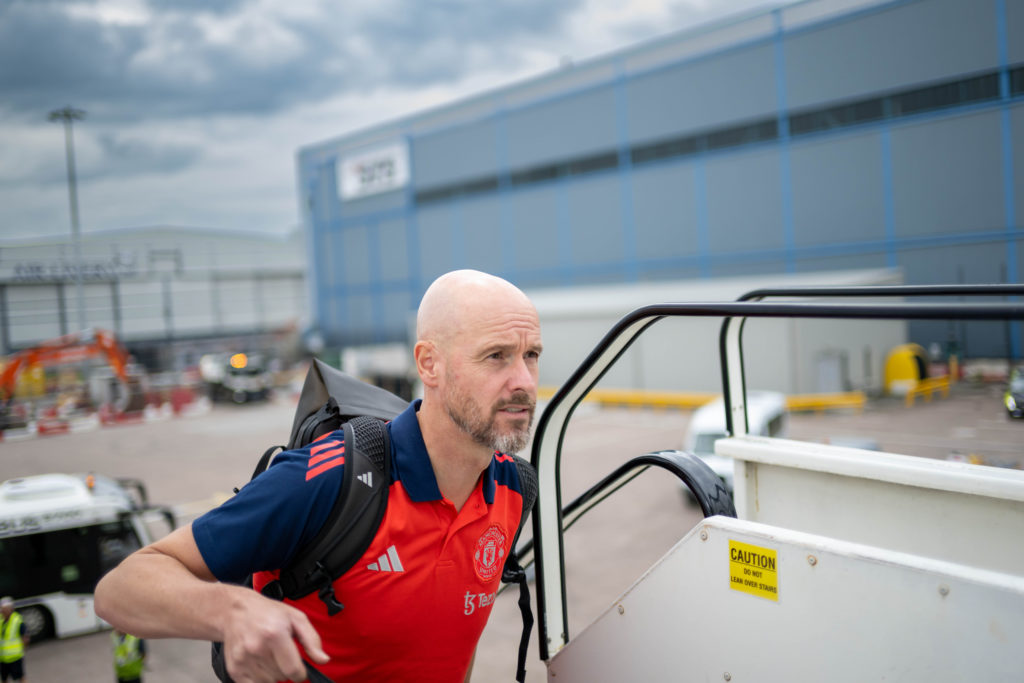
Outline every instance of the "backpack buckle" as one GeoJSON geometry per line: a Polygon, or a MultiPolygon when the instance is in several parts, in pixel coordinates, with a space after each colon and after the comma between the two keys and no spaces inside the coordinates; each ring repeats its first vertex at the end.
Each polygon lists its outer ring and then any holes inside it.
{"type": "Polygon", "coordinates": [[[316,562],[313,570],[310,575],[314,583],[324,583],[318,592],[318,596],[325,605],[329,616],[333,616],[344,609],[344,605],[338,601],[333,588],[333,582],[331,577],[320,562],[316,562]]]}
{"type": "Polygon", "coordinates": [[[524,582],[527,578],[526,571],[518,563],[514,555],[510,555],[508,559],[504,565],[501,580],[504,583],[519,583],[524,582]]]}
{"type": "Polygon", "coordinates": [[[285,597],[283,588],[279,580],[274,580],[267,583],[261,590],[261,594],[269,598],[280,601],[285,597]]]}
{"type": "Polygon", "coordinates": [[[344,605],[338,601],[334,592],[332,585],[327,585],[320,589],[318,593],[319,598],[325,603],[327,610],[329,616],[333,616],[344,609],[344,605]]]}

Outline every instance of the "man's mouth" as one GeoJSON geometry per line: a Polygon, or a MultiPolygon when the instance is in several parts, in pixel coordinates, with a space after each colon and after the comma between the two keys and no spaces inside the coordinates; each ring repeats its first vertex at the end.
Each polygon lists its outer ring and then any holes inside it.
{"type": "Polygon", "coordinates": [[[496,406],[495,413],[502,413],[514,418],[531,417],[536,404],[526,392],[517,392],[496,406]]]}
{"type": "Polygon", "coordinates": [[[522,417],[531,415],[534,408],[534,403],[516,401],[502,404],[498,406],[496,412],[504,413],[513,417],[522,417]]]}

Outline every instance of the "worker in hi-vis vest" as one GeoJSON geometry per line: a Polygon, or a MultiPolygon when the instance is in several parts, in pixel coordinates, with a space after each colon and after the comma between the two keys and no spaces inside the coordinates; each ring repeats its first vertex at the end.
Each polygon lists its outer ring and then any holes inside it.
{"type": "Polygon", "coordinates": [[[146,654],[144,640],[115,629],[111,634],[111,638],[114,651],[114,662],[116,678],[119,683],[141,683],[143,667],[146,654]]]}
{"type": "Polygon", "coordinates": [[[0,681],[5,683],[9,680],[24,682],[24,652],[29,640],[24,623],[20,614],[14,610],[14,600],[9,596],[5,596],[0,601],[0,614],[2,618],[0,625],[0,681]]]}

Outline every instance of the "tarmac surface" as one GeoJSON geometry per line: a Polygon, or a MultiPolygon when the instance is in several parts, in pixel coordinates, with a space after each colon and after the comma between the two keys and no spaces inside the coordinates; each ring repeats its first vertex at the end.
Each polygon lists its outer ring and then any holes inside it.
{"type": "MultiPolygon", "coordinates": [[[[92,472],[144,480],[152,502],[175,505],[183,523],[222,500],[247,480],[258,457],[268,446],[287,439],[294,407],[291,397],[280,397],[262,405],[216,406],[208,414],[0,444],[0,479],[49,472],[92,472]]],[[[678,484],[662,473],[647,472],[583,517],[565,536],[570,637],[596,618],[650,566],[699,521],[699,511],[687,503],[678,484]]],[[[1001,403],[1000,386],[962,383],[954,386],[950,396],[906,407],[901,399],[872,399],[863,413],[791,414],[789,438],[821,442],[872,439],[883,450],[925,457],[971,459],[991,465],[1024,468],[1024,420],[1009,421],[1001,403]]],[[[606,409],[584,404],[572,419],[565,439],[562,470],[563,502],[568,502],[630,457],[654,450],[680,447],[690,411],[606,409]]],[[[108,632],[32,644],[26,654],[26,679],[34,683],[113,680],[112,656],[108,632]]],[[[517,604],[518,590],[507,590],[499,596],[479,646],[474,673],[474,681],[513,680],[521,623],[517,604]]],[[[201,642],[165,639],[148,641],[149,653],[144,680],[148,683],[187,683],[216,680],[209,666],[209,645],[201,642]]],[[[545,665],[538,659],[535,628],[527,665],[527,682],[546,681],[545,665]]]]}

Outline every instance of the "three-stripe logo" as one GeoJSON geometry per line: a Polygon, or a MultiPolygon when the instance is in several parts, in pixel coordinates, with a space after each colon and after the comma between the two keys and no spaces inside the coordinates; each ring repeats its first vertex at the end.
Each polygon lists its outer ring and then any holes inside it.
{"type": "Polygon", "coordinates": [[[357,479],[367,486],[372,488],[373,484],[372,483],[372,472],[367,472],[357,476],[357,479]]]}
{"type": "Polygon", "coordinates": [[[333,468],[344,464],[345,460],[344,455],[345,451],[344,444],[337,440],[327,440],[311,447],[309,459],[307,465],[306,482],[322,473],[333,468]]]}
{"type": "Polygon", "coordinates": [[[367,569],[372,571],[391,572],[404,572],[404,568],[399,558],[395,545],[390,545],[385,554],[380,555],[377,561],[367,565],[367,569]]]}

